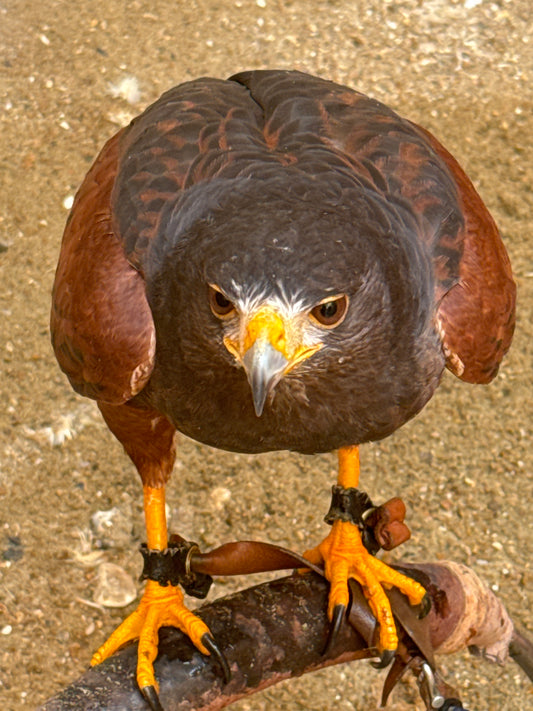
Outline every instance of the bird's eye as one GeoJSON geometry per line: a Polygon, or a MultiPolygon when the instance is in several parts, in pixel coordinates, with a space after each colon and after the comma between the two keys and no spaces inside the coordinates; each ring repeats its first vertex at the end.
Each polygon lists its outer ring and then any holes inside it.
{"type": "Polygon", "coordinates": [[[220,318],[226,318],[231,316],[235,311],[235,306],[219,289],[213,286],[209,286],[209,301],[211,309],[216,316],[220,318]]]}
{"type": "Polygon", "coordinates": [[[311,310],[310,315],[321,327],[331,328],[340,324],[344,318],[347,310],[348,300],[346,295],[340,295],[330,298],[325,299],[311,310]]]}

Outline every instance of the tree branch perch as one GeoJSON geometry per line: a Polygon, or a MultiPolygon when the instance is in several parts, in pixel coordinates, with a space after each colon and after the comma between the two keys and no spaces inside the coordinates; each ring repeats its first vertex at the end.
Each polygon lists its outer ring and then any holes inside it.
{"type": "MultiPolygon", "coordinates": [[[[231,668],[232,680],[224,686],[221,673],[213,659],[200,654],[180,631],[169,628],[161,629],[158,659],[154,667],[160,684],[160,699],[166,711],[216,711],[243,697],[286,679],[314,671],[322,667],[374,655],[375,624],[358,584],[351,585],[353,602],[349,617],[327,658],[322,656],[329,625],[326,617],[328,586],[326,581],[314,573],[293,575],[250,588],[202,607],[198,613],[211,629],[231,668]]],[[[469,568],[452,563],[400,565],[402,571],[420,580],[425,586],[432,600],[431,612],[421,621],[415,611],[397,591],[391,591],[390,598],[399,627],[400,645],[395,663],[385,684],[384,698],[404,671],[406,658],[415,651],[432,663],[434,651],[446,653],[473,646],[488,659],[502,663],[510,653],[533,680],[533,645],[515,629],[503,605],[469,568]]],[[[129,645],[100,665],[90,669],[80,678],[41,707],[41,711],[145,711],[148,707],[138,689],[135,679],[137,645],[129,645]]],[[[452,692],[445,684],[439,682],[445,691],[452,692]]],[[[424,699],[428,692],[421,688],[424,699]]]]}

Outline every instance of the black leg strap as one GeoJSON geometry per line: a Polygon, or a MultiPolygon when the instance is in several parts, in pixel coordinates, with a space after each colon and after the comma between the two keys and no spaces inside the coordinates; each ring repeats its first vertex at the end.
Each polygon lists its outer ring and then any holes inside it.
{"type": "Polygon", "coordinates": [[[190,559],[192,552],[198,550],[198,544],[183,540],[175,540],[171,538],[167,548],[162,551],[149,549],[145,543],[141,544],[140,551],[144,560],[144,566],[140,580],[151,579],[163,586],[172,585],[180,585],[187,594],[202,599],[206,597],[213,581],[211,576],[206,574],[193,572],[190,568],[190,559]]]}
{"type": "Polygon", "coordinates": [[[373,555],[379,550],[380,545],[377,541],[372,528],[365,523],[365,513],[376,509],[367,493],[352,487],[346,488],[335,484],[332,488],[332,498],[330,508],[324,519],[325,522],[331,525],[336,520],[351,522],[360,529],[364,546],[373,555]]]}
{"type": "Polygon", "coordinates": [[[374,508],[369,496],[364,492],[354,487],[346,488],[335,484],[332,488],[332,499],[329,511],[324,519],[326,523],[331,524],[336,520],[348,521],[357,525],[362,524],[364,513],[370,509],[374,508]]]}

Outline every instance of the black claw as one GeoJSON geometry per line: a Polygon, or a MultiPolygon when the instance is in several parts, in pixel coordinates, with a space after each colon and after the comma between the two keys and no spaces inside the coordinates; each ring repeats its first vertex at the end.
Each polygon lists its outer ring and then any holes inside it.
{"type": "Polygon", "coordinates": [[[339,604],[334,607],[332,620],[329,629],[325,647],[322,653],[322,656],[327,656],[333,647],[344,619],[346,611],[346,605],[339,604]]]}
{"type": "Polygon", "coordinates": [[[141,689],[143,696],[149,705],[152,711],[164,711],[164,709],[160,702],[158,694],[154,685],[146,686],[141,689]]]}
{"type": "Polygon", "coordinates": [[[430,612],[432,605],[431,598],[427,592],[420,603],[420,611],[418,615],[418,619],[423,619],[430,612]]]}
{"type": "Polygon", "coordinates": [[[383,650],[380,656],[380,662],[371,662],[371,665],[376,669],[383,669],[387,667],[391,663],[395,656],[397,650],[387,650],[383,650]]]}
{"type": "Polygon", "coordinates": [[[203,645],[205,646],[218,662],[221,668],[223,675],[224,683],[227,684],[231,681],[231,671],[228,663],[224,655],[216,643],[213,637],[206,632],[201,639],[203,645]]]}

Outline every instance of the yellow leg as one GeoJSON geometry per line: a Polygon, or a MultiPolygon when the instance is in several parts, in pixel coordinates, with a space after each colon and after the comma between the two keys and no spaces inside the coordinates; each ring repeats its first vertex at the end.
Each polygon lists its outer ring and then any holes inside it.
{"type": "Polygon", "coordinates": [[[360,469],[359,446],[350,446],[338,449],[338,471],[337,484],[345,488],[356,488],[359,483],[360,469]]]}
{"type": "Polygon", "coordinates": [[[143,491],[145,522],[147,534],[147,545],[150,550],[157,550],[161,551],[167,548],[168,544],[168,536],[166,520],[165,501],[165,487],[155,488],[144,486],[143,491]]]}
{"type": "MultiPolygon", "coordinates": [[[[139,638],[138,653],[137,680],[141,689],[148,687],[158,688],[154,674],[153,663],[157,655],[158,647],[158,631],[161,626],[174,626],[186,633],[198,649],[205,654],[211,654],[205,645],[205,635],[211,636],[209,630],[202,620],[188,610],[183,601],[183,593],[179,587],[170,585],[162,586],[156,581],[148,580],[141,600],[137,608],[112,634],[94,655],[91,661],[92,666],[98,664],[111,655],[127,642],[139,638]]],[[[165,488],[143,487],[148,549],[164,551],[168,544],[165,508],[165,488]]]]}
{"type": "MultiPolygon", "coordinates": [[[[348,579],[353,578],[360,583],[374,615],[379,623],[379,645],[382,650],[396,650],[398,642],[396,630],[390,605],[384,589],[394,586],[407,596],[411,604],[419,604],[425,596],[425,590],[419,583],[399,573],[371,555],[363,545],[360,532],[357,526],[349,521],[335,520],[330,532],[321,544],[305,553],[305,557],[314,564],[323,564],[326,578],[331,582],[328,609],[329,620],[333,619],[335,609],[339,606],[348,607],[349,601],[348,579]]],[[[358,446],[339,449],[338,485],[347,488],[357,488],[359,481],[359,453],[358,446]]]]}

